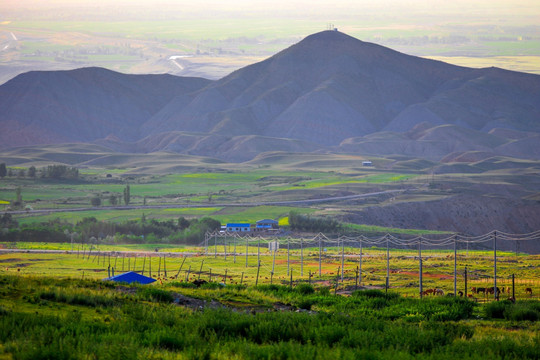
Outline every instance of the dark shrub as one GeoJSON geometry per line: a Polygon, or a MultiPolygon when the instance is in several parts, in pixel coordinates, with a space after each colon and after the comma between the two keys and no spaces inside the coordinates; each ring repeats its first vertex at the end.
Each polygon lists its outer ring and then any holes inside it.
{"type": "Polygon", "coordinates": [[[504,314],[507,309],[513,305],[512,302],[508,301],[496,301],[485,305],[484,308],[484,315],[488,318],[493,318],[502,319],[504,318],[504,314]]]}
{"type": "Polygon", "coordinates": [[[297,304],[297,305],[300,309],[311,310],[313,304],[317,303],[316,302],[314,299],[310,299],[302,298],[297,304]]]}
{"type": "Polygon", "coordinates": [[[173,302],[174,298],[172,294],[168,291],[150,287],[139,288],[138,293],[142,298],[149,301],[169,303],[173,302]]]}
{"type": "Polygon", "coordinates": [[[322,287],[318,288],[318,291],[321,296],[326,296],[330,295],[330,291],[329,287],[322,287]]]}
{"type": "Polygon", "coordinates": [[[313,294],[315,291],[312,285],[304,283],[301,283],[296,286],[295,291],[299,293],[304,295],[313,294]]]}
{"type": "Polygon", "coordinates": [[[383,291],[374,289],[370,289],[372,290],[358,290],[356,291],[351,295],[359,297],[375,298],[379,298],[396,299],[400,297],[399,293],[395,293],[391,292],[387,293],[383,291]]]}
{"type": "Polygon", "coordinates": [[[540,318],[540,304],[536,301],[525,301],[523,302],[519,302],[509,307],[504,314],[505,319],[509,320],[518,321],[528,320],[529,321],[538,321],[540,318]]]}

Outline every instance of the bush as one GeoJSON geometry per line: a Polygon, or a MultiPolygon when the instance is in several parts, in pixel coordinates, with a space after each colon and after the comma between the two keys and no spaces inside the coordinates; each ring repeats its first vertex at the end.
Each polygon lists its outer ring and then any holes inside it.
{"type": "Polygon", "coordinates": [[[442,309],[434,314],[431,318],[432,320],[443,321],[459,321],[457,320],[467,319],[471,317],[475,306],[475,303],[466,299],[455,297],[446,297],[442,298],[435,299],[435,303],[442,309]]]}
{"type": "Polygon", "coordinates": [[[484,308],[484,313],[485,317],[490,318],[503,319],[506,311],[509,307],[513,305],[512,302],[506,300],[504,301],[495,301],[485,305],[484,308]]]}
{"type": "Polygon", "coordinates": [[[174,299],[173,295],[168,291],[156,288],[150,287],[144,287],[139,289],[137,293],[144,299],[150,301],[168,303],[173,303],[174,299]]]}
{"type": "Polygon", "coordinates": [[[318,291],[321,296],[329,296],[330,294],[330,288],[328,287],[321,287],[317,289],[319,290],[318,291]]]}
{"type": "Polygon", "coordinates": [[[399,293],[395,293],[391,292],[387,293],[383,291],[374,289],[370,289],[372,290],[360,290],[354,291],[352,295],[355,296],[360,297],[375,298],[379,298],[396,299],[400,297],[399,293]]]}
{"type": "Polygon", "coordinates": [[[301,309],[310,310],[311,310],[312,306],[316,303],[316,299],[304,298],[297,303],[297,307],[301,309]]]}
{"type": "Polygon", "coordinates": [[[313,294],[315,291],[313,286],[309,284],[303,283],[301,283],[296,286],[295,291],[303,295],[313,294]]]}
{"type": "Polygon", "coordinates": [[[516,307],[505,313],[505,318],[509,320],[518,321],[522,321],[526,320],[531,321],[537,321],[540,317],[539,313],[531,309],[527,308],[516,307]]]}
{"type": "Polygon", "coordinates": [[[504,317],[508,320],[519,321],[529,320],[527,321],[538,321],[540,318],[540,303],[537,301],[524,301],[522,302],[518,302],[508,307],[504,313],[504,317]]]}

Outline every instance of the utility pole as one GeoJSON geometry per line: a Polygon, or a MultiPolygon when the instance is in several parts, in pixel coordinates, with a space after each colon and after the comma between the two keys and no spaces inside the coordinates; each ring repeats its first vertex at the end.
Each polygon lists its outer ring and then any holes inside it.
{"type": "Polygon", "coordinates": [[[388,291],[389,283],[389,236],[388,234],[384,237],[386,237],[387,253],[386,258],[387,256],[387,267],[386,284],[386,291],[388,291]]]}
{"type": "Polygon", "coordinates": [[[362,249],[363,247],[362,238],[360,238],[360,247],[359,262],[358,277],[358,281],[361,286],[362,272],[362,249]]]}
{"type": "Polygon", "coordinates": [[[498,301],[499,295],[497,289],[497,234],[495,230],[494,233],[493,237],[494,257],[494,299],[498,301]]]}
{"type": "Polygon", "coordinates": [[[341,268],[341,281],[343,284],[344,278],[344,239],[342,239],[342,251],[341,268]]]}
{"type": "Polygon", "coordinates": [[[454,238],[454,297],[458,296],[457,295],[457,235],[455,235],[454,238]]]}
{"type": "Polygon", "coordinates": [[[423,273],[422,254],[422,237],[420,237],[419,242],[419,285],[420,297],[422,300],[423,296],[423,273]]]}

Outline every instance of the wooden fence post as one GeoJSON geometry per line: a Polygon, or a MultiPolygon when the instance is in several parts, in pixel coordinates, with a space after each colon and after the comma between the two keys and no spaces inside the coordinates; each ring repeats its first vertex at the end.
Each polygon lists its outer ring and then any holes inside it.
{"type": "Polygon", "coordinates": [[[258,284],[259,275],[260,267],[260,260],[258,263],[257,271],[256,282],[255,286],[259,285],[258,284]]]}

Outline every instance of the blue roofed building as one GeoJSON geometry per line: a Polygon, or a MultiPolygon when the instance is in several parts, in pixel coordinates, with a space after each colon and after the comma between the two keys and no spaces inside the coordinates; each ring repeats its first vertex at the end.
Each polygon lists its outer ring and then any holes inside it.
{"type": "Polygon", "coordinates": [[[117,275],[104,279],[102,280],[107,281],[109,281],[122,282],[131,284],[132,283],[149,284],[156,281],[155,279],[142,275],[132,271],[117,275]]]}
{"type": "Polygon", "coordinates": [[[259,229],[263,230],[264,229],[276,229],[280,226],[278,226],[278,221],[271,219],[264,219],[256,222],[256,228],[259,229]]]}

